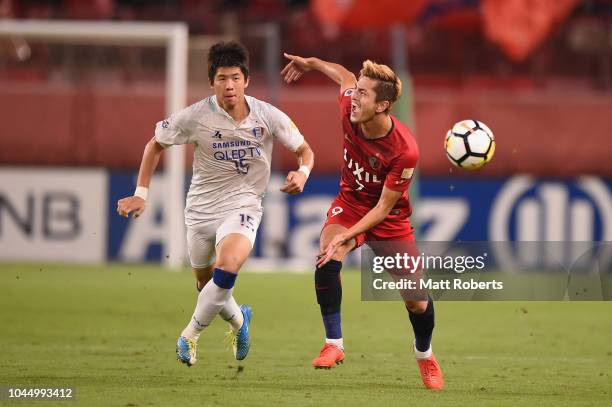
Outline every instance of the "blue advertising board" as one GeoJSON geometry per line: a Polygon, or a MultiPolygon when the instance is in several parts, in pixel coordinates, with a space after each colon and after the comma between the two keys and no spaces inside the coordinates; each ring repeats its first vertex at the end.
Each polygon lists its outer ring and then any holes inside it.
{"type": "MultiPolygon", "coordinates": [[[[570,180],[538,179],[525,175],[518,175],[510,178],[491,180],[460,179],[451,177],[437,178],[419,178],[419,200],[415,207],[413,223],[419,230],[419,239],[426,241],[612,241],[612,181],[586,176],[570,180]]],[[[264,213],[253,256],[257,258],[283,259],[297,257],[314,258],[319,246],[318,237],[328,208],[338,189],[337,176],[312,176],[301,195],[288,195],[278,191],[284,179],[284,174],[273,174],[264,203],[264,213]]],[[[133,193],[136,175],[132,173],[111,173],[109,179],[108,208],[108,233],[107,258],[112,261],[158,261],[164,257],[164,223],[165,198],[156,186],[163,182],[160,178],[153,180],[145,214],[136,220],[121,218],[115,212],[117,199],[133,193]]]]}

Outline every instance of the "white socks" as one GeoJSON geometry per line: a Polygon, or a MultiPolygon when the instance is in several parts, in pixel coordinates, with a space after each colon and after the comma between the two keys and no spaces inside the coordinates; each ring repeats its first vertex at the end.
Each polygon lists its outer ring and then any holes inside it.
{"type": "Polygon", "coordinates": [[[221,288],[211,279],[203,288],[199,294],[196,308],[188,325],[183,331],[181,335],[197,341],[202,330],[209,325],[216,315],[222,310],[229,299],[232,298],[232,288],[221,288]]]}
{"type": "MultiPolygon", "coordinates": [[[[241,310],[232,294],[219,313],[222,319],[223,319],[230,324],[231,328],[234,332],[238,331],[242,326],[244,318],[241,310]]],[[[233,288],[231,291],[233,292],[233,288]]]]}
{"type": "Polygon", "coordinates": [[[432,352],[433,354],[431,344],[427,351],[423,352],[417,350],[415,345],[413,343],[413,348],[417,359],[426,359],[432,356],[432,352]]]}
{"type": "Polygon", "coordinates": [[[326,338],[325,341],[325,343],[330,344],[332,344],[343,350],[344,350],[343,345],[343,338],[336,339],[332,339],[326,338]]]}

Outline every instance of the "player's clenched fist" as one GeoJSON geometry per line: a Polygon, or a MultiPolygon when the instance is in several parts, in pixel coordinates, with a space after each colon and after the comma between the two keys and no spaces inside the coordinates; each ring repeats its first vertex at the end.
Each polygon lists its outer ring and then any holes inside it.
{"type": "Polygon", "coordinates": [[[307,178],[306,174],[300,171],[292,171],[287,175],[284,186],[279,189],[283,192],[290,194],[297,194],[303,192],[304,186],[306,182],[307,178]]]}
{"type": "Polygon", "coordinates": [[[128,217],[131,213],[136,218],[140,216],[144,212],[145,208],[145,200],[140,197],[136,196],[132,196],[118,200],[117,209],[118,214],[121,216],[128,217]]]}

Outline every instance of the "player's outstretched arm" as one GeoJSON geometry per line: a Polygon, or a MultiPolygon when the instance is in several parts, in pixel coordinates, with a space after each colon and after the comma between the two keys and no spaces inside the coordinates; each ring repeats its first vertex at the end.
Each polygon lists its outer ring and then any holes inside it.
{"type": "Polygon", "coordinates": [[[281,74],[287,84],[298,81],[304,73],[313,70],[321,72],[331,79],[341,87],[341,93],[350,88],[355,88],[357,81],[355,75],[340,64],[325,61],[314,57],[306,58],[285,53],[284,56],[291,61],[282,69],[281,74]]]}
{"type": "Polygon", "coordinates": [[[285,184],[281,187],[280,191],[290,194],[297,194],[303,192],[305,184],[314,165],[314,153],[306,141],[295,151],[300,167],[297,171],[290,171],[286,177],[285,184]]]}
{"type": "Polygon", "coordinates": [[[152,175],[159,161],[163,147],[153,138],[146,144],[140,167],[137,182],[137,187],[134,196],[126,197],[118,200],[117,207],[118,215],[127,217],[132,213],[134,217],[138,217],[144,212],[147,194],[152,175]]]}

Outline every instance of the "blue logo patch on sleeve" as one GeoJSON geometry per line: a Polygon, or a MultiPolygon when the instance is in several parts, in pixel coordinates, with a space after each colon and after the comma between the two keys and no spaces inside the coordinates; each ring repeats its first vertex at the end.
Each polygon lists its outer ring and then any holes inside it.
{"type": "Polygon", "coordinates": [[[263,127],[256,127],[252,129],[252,134],[253,132],[254,137],[259,138],[261,138],[263,135],[263,127]]]}

